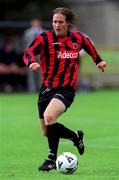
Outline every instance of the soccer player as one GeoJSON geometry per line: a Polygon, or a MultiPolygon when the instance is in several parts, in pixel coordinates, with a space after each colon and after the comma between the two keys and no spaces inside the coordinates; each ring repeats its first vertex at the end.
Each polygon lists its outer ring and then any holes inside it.
{"type": "Polygon", "coordinates": [[[75,16],[71,10],[66,8],[55,8],[52,15],[52,20],[53,30],[49,31],[46,31],[40,35],[38,35],[28,48],[24,55],[24,61],[29,67],[33,72],[37,72],[41,67],[42,73],[42,85],[39,93],[38,106],[40,120],[42,129],[44,133],[48,140],[49,149],[49,153],[47,159],[37,168],[41,171],[49,171],[57,168],[55,163],[57,155],[58,146],[60,138],[63,138],[71,140],[76,148],[77,148],[80,155],[83,155],[84,151],[83,135],[84,135],[82,130],[73,131],[61,124],[57,122],[58,117],[62,115],[72,103],[74,99],[79,66],[79,61],[80,57],[79,53],[82,48],[89,54],[90,54],[94,62],[99,70],[104,71],[106,66],[106,62],[100,57],[91,41],[83,33],[79,32],[70,32],[69,29],[75,20],[75,16]],[[41,55],[40,56],[39,64],[36,60],[37,55],[41,55]]]}

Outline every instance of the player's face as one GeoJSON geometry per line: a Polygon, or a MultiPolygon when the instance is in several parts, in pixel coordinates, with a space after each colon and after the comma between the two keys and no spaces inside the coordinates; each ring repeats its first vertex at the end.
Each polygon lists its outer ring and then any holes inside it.
{"type": "Polygon", "coordinates": [[[53,17],[53,23],[52,21],[54,31],[55,31],[56,36],[65,36],[67,33],[69,24],[66,20],[66,17],[64,15],[60,14],[54,14],[53,17]]]}

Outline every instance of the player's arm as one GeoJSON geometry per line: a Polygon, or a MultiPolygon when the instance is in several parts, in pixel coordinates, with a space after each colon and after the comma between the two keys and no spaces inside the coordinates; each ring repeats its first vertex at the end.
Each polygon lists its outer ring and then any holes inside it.
{"type": "Polygon", "coordinates": [[[90,54],[94,61],[97,67],[100,71],[104,72],[106,66],[106,62],[103,60],[102,60],[95,47],[91,40],[87,37],[83,35],[83,46],[85,47],[83,47],[85,51],[89,54],[90,54]]]}
{"type": "Polygon", "coordinates": [[[43,45],[43,39],[41,35],[39,35],[31,44],[24,54],[24,55],[23,59],[25,63],[33,72],[37,72],[39,70],[40,66],[41,65],[37,62],[36,57],[38,55],[39,55],[42,49],[43,45]]]}

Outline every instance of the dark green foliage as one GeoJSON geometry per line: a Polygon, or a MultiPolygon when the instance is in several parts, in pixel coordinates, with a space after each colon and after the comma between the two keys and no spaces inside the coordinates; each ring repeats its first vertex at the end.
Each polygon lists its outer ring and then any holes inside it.
{"type": "Polygon", "coordinates": [[[0,0],[0,20],[21,20],[19,19],[26,20],[30,20],[35,17],[39,17],[45,20],[49,19],[49,18],[51,14],[52,9],[59,6],[63,6],[65,5],[63,1],[64,0],[33,0],[35,1],[31,0],[27,1],[21,0],[0,0]]]}

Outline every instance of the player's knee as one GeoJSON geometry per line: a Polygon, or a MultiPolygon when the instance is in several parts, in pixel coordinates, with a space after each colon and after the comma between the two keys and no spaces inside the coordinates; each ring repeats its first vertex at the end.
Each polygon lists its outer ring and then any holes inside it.
{"type": "Polygon", "coordinates": [[[54,115],[46,112],[44,112],[45,125],[49,125],[54,123],[55,121],[55,117],[53,116],[54,115]]]}
{"type": "Polygon", "coordinates": [[[47,136],[47,131],[43,131],[43,135],[46,136],[47,136]]]}

